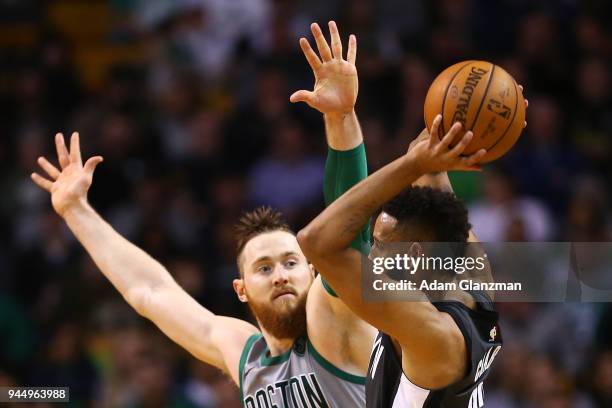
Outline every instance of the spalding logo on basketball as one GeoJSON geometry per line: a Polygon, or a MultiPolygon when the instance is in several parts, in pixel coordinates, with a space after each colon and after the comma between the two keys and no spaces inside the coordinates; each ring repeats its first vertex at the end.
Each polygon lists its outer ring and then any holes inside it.
{"type": "Polygon", "coordinates": [[[470,130],[474,133],[474,137],[463,153],[469,155],[484,147],[488,151],[481,162],[489,162],[502,156],[514,145],[523,130],[525,118],[525,100],[515,80],[502,68],[489,62],[471,60],[455,64],[443,71],[434,81],[430,87],[425,100],[424,115],[427,128],[431,129],[434,118],[439,112],[444,116],[440,131],[442,137],[455,122],[460,122],[464,127],[456,142],[462,137],[465,131],[470,130]]]}

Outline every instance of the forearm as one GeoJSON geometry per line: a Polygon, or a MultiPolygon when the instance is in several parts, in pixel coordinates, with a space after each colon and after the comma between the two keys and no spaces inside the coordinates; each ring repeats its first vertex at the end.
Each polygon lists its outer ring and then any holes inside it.
{"type": "MultiPolygon", "coordinates": [[[[366,154],[361,133],[357,119],[353,112],[352,118],[340,119],[326,115],[326,123],[328,146],[328,152],[325,165],[324,186],[324,195],[326,207],[356,184],[368,176],[366,154]],[[348,150],[337,150],[332,146],[349,148],[348,150]],[[355,147],[351,147],[356,143],[359,143],[355,147]]],[[[351,244],[353,248],[361,252],[369,250],[369,219],[363,226],[362,230],[354,239],[351,244]]],[[[323,278],[323,285],[330,295],[337,296],[333,290],[323,278]]]]}
{"type": "Polygon", "coordinates": [[[353,110],[351,114],[324,114],[328,152],[325,166],[324,183],[324,197],[326,206],[330,204],[358,182],[367,177],[367,163],[361,130],[355,113],[353,110]]]}
{"type": "Polygon", "coordinates": [[[363,143],[363,139],[362,132],[355,112],[353,109],[350,113],[340,114],[325,114],[324,117],[326,134],[328,146],[335,150],[344,151],[353,149],[363,143]]]}
{"type": "Polygon", "coordinates": [[[415,163],[408,155],[404,155],[363,180],[330,205],[300,233],[300,237],[308,252],[313,256],[323,252],[328,253],[342,251],[350,246],[352,241],[374,212],[385,203],[419,178],[421,174],[415,163]]]}
{"type": "Polygon", "coordinates": [[[63,215],[68,226],[102,272],[132,306],[138,310],[140,305],[134,304],[135,300],[134,294],[146,290],[155,289],[174,280],[164,267],[142,250],[127,240],[114,230],[106,221],[102,219],[88,203],[84,202],[74,206],[63,215]]]}
{"type": "MultiPolygon", "coordinates": [[[[328,206],[356,184],[368,177],[366,153],[364,145],[362,143],[350,150],[342,151],[338,151],[329,147],[325,166],[324,185],[324,194],[326,207],[328,206]]],[[[358,251],[362,251],[369,245],[369,219],[362,226],[361,232],[356,236],[352,242],[352,247],[358,251]]]]}

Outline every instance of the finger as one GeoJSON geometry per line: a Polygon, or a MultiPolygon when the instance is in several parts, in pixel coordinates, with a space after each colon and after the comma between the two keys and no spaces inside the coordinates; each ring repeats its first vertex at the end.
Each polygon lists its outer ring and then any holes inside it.
{"type": "Polygon", "coordinates": [[[70,143],[70,162],[75,163],[81,164],[82,162],[80,148],[79,136],[78,132],[73,132],[70,143]]]}
{"type": "Polygon", "coordinates": [[[315,71],[320,67],[322,63],[321,61],[312,48],[306,38],[300,38],[299,44],[312,70],[315,71]]]}
{"type": "Polygon", "coordinates": [[[31,175],[31,179],[40,187],[49,192],[51,192],[51,190],[53,183],[36,173],[32,173],[31,175]]]}
{"type": "Polygon", "coordinates": [[[524,126],[522,127],[526,128],[527,126],[527,121],[524,121],[524,126]]]}
{"type": "Polygon", "coordinates": [[[480,170],[480,166],[476,165],[483,159],[487,152],[484,148],[479,150],[473,154],[462,159],[463,162],[467,168],[472,168],[476,167],[475,170],[480,170]]]}
{"type": "Polygon", "coordinates": [[[95,156],[90,158],[89,158],[85,164],[84,167],[85,172],[91,175],[93,175],[93,173],[98,164],[99,164],[104,161],[102,156],[95,156]]]}
{"type": "Polygon", "coordinates": [[[527,108],[529,106],[529,102],[528,99],[525,99],[525,107],[527,108]]]}
{"type": "Polygon", "coordinates": [[[299,90],[295,92],[290,96],[290,102],[295,103],[299,102],[314,103],[315,99],[315,94],[312,92],[304,90],[299,90]]]}
{"type": "Polygon", "coordinates": [[[518,85],[519,90],[520,88],[521,93],[525,92],[524,91],[524,89],[522,85],[518,85]]]}
{"type": "MultiPolygon", "coordinates": [[[[459,121],[453,124],[453,125],[441,141],[439,147],[441,149],[448,149],[451,143],[455,140],[459,133],[462,129],[462,125],[459,121]]],[[[465,139],[465,134],[464,137],[465,139]]]]}
{"type": "Polygon", "coordinates": [[[349,42],[347,54],[347,61],[353,65],[355,65],[356,59],[357,47],[357,43],[356,36],[352,34],[349,37],[349,42]]]}
{"type": "Polygon", "coordinates": [[[330,32],[331,46],[333,57],[337,59],[342,59],[343,55],[342,54],[342,45],[338,29],[335,21],[330,21],[328,24],[330,32]]]}
{"type": "Polygon", "coordinates": [[[56,180],[59,176],[60,175],[60,171],[45,158],[43,157],[39,157],[37,161],[38,163],[45,172],[50,176],[52,180],[56,180]]]}
{"type": "Polygon", "coordinates": [[[440,142],[439,135],[440,123],[441,125],[442,120],[442,116],[443,115],[439,114],[434,118],[432,125],[429,142],[430,143],[430,147],[435,145],[440,142]]]}
{"type": "Polygon", "coordinates": [[[473,137],[473,132],[469,131],[464,134],[464,135],[460,141],[456,146],[454,146],[450,152],[451,157],[456,157],[460,156],[471,141],[473,137]]]}
{"type": "Polygon", "coordinates": [[[62,133],[57,133],[55,137],[55,141],[59,164],[62,169],[69,165],[69,156],[68,151],[66,147],[64,138],[62,133]]]}
{"type": "Polygon", "coordinates": [[[314,22],[311,26],[311,30],[313,34],[321,59],[324,62],[332,60],[332,56],[331,51],[318,24],[314,22]]]}

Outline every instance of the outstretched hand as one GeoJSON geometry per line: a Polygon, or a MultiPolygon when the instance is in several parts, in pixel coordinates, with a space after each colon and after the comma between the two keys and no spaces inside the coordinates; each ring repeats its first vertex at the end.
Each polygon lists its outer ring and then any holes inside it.
{"type": "Polygon", "coordinates": [[[424,132],[418,137],[415,144],[411,144],[407,154],[414,162],[417,166],[420,174],[434,173],[443,171],[458,170],[481,170],[479,163],[486,153],[486,149],[481,149],[469,156],[462,156],[463,152],[469,144],[473,137],[472,131],[467,131],[458,143],[453,147],[450,146],[462,130],[462,126],[460,122],[455,123],[440,141],[439,135],[439,127],[442,121],[442,115],[437,115],[433,122],[431,131],[428,135],[424,132]]]}
{"type": "Polygon", "coordinates": [[[313,72],[315,79],[315,85],[313,91],[301,90],[297,91],[291,95],[290,102],[303,102],[325,114],[343,114],[352,112],[356,102],[358,90],[358,78],[355,64],[357,48],[357,43],[355,35],[350,35],[348,45],[347,58],[343,58],[342,42],[335,21],[330,21],[329,26],[331,41],[331,49],[317,23],[311,24],[311,30],[318,48],[319,56],[314,52],[306,38],[300,38],[300,46],[313,72]]]}
{"type": "Polygon", "coordinates": [[[52,164],[44,157],[38,157],[38,164],[47,174],[50,180],[36,173],[32,173],[31,178],[38,186],[51,193],[52,204],[54,209],[60,216],[64,216],[67,210],[73,205],[85,202],[87,197],[87,193],[91,185],[94,171],[97,165],[103,161],[102,156],[96,156],[89,158],[84,166],[82,162],[79,141],[79,134],[75,131],[71,137],[69,152],[66,146],[63,134],[59,133],[55,135],[55,142],[60,170],[52,164]]]}

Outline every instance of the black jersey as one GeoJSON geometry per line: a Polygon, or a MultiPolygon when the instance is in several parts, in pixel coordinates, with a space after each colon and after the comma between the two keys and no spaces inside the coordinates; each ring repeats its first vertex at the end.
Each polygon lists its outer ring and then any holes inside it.
{"type": "Polygon", "coordinates": [[[459,302],[434,302],[434,306],[440,311],[449,313],[460,329],[466,342],[469,362],[469,372],[463,379],[443,389],[429,390],[417,386],[409,381],[402,371],[401,358],[396,353],[390,337],[380,331],[376,338],[369,365],[366,387],[367,408],[479,408],[485,406],[484,401],[483,382],[489,372],[491,364],[501,348],[502,340],[498,322],[498,315],[494,310],[489,298],[485,296],[473,294],[478,303],[478,310],[473,310],[459,302]]]}

